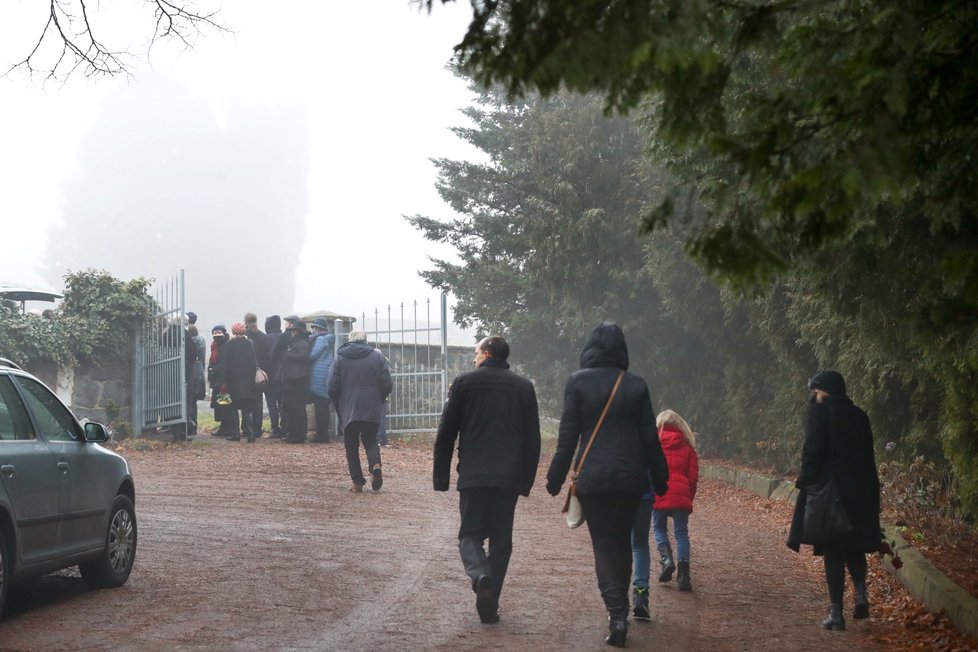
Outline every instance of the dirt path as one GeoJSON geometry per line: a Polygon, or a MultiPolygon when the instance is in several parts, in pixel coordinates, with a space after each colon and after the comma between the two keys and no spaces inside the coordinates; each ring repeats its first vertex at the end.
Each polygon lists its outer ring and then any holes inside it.
{"type": "MultiPolygon", "coordinates": [[[[321,650],[600,650],[607,623],[595,582],[587,528],[569,531],[560,520],[558,499],[545,495],[542,480],[517,508],[515,549],[501,603],[501,624],[481,626],[456,550],[457,494],[431,491],[429,445],[412,443],[384,450],[386,482],[380,493],[349,494],[342,445],[290,446],[265,439],[254,445],[232,444],[205,437],[193,444],[146,451],[125,451],[136,476],[139,541],[136,566],[127,586],[117,590],[89,591],[74,571],[36,581],[12,592],[0,631],[0,650],[122,649],[321,650]]],[[[713,482],[703,482],[691,522],[694,593],[679,593],[672,585],[652,587],[653,624],[632,623],[628,643],[632,650],[829,650],[878,649],[871,636],[882,625],[874,620],[851,622],[847,633],[824,632],[816,625],[826,607],[823,588],[809,561],[786,549],[780,520],[758,517],[756,502],[713,482]]],[[[550,459],[545,454],[540,477],[550,459]]]]}

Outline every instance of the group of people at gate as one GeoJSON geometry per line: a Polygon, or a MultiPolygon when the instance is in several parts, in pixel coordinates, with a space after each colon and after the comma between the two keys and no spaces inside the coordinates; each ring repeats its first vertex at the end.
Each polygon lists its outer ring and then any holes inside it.
{"type": "Polygon", "coordinates": [[[327,443],[342,436],[354,492],[361,492],[366,483],[360,459],[360,446],[365,450],[372,489],[379,490],[383,483],[380,443],[386,443],[386,400],[394,387],[386,357],[368,343],[365,332],[357,330],[351,331],[339,348],[332,325],[322,317],[308,324],[297,315],[266,317],[264,331],[259,329],[255,313],[245,313],[243,321],[232,324],[230,331],[221,323],[213,327],[209,354],[203,337],[197,331],[195,313],[188,313],[186,355],[189,434],[196,434],[196,401],[206,398],[205,378],[211,389],[210,404],[219,427],[213,434],[231,441],[253,443],[263,435],[264,399],[270,420],[269,437],[290,444],[306,444],[309,426],[306,405],[313,404],[315,429],[311,442],[327,443]],[[333,436],[334,411],[339,433],[333,436]]]}

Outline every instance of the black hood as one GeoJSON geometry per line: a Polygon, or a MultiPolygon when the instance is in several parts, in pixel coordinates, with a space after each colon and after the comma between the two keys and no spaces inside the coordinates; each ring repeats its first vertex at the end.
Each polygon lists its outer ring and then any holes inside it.
{"type": "Polygon", "coordinates": [[[809,389],[820,389],[832,395],[846,395],[846,385],[843,376],[835,370],[824,370],[818,372],[810,378],[808,383],[809,389]]]}
{"type": "Polygon", "coordinates": [[[273,315],[266,318],[265,323],[265,329],[266,333],[271,332],[281,332],[281,318],[277,315],[273,315]]]}
{"type": "Polygon", "coordinates": [[[604,322],[592,330],[585,344],[580,356],[580,365],[582,369],[598,367],[613,367],[627,371],[629,363],[628,351],[623,332],[619,326],[612,322],[604,322]]]}
{"type": "Polygon", "coordinates": [[[365,357],[375,350],[372,346],[364,342],[349,342],[342,345],[337,351],[337,355],[350,359],[357,359],[365,357]]]}

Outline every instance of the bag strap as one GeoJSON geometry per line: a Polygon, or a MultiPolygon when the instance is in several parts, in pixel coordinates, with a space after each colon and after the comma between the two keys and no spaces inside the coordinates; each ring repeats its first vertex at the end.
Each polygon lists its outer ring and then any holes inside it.
{"type": "Polygon", "coordinates": [[[246,338],[251,344],[252,351],[255,364],[256,371],[261,368],[257,360],[257,355],[255,347],[254,342],[249,339],[251,338],[246,338]]]}
{"type": "Polygon", "coordinates": [[[625,371],[621,370],[616,380],[610,395],[598,420],[586,447],[576,468],[573,473],[573,478],[575,481],[580,472],[584,462],[589,452],[597,434],[606,416],[612,402],[618,390],[625,371]]]}

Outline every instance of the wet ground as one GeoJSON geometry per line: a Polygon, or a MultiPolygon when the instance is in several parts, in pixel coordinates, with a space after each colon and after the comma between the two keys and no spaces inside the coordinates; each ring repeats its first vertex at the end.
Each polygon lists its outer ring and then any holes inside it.
{"type": "MultiPolygon", "coordinates": [[[[351,495],[341,444],[288,445],[267,438],[250,445],[201,436],[194,443],[122,451],[131,462],[136,480],[139,535],[136,565],[128,584],[119,589],[90,591],[74,570],[14,588],[0,627],[0,650],[279,650],[602,650],[607,621],[596,585],[587,528],[568,531],[559,512],[562,499],[546,495],[542,479],[550,455],[541,461],[541,476],[529,499],[521,499],[517,509],[514,552],[496,626],[480,624],[456,548],[457,492],[432,492],[430,444],[415,441],[383,449],[385,481],[382,491],[351,495]]],[[[790,552],[783,544],[787,523],[763,516],[764,505],[716,482],[703,481],[691,520],[693,593],[679,593],[673,583],[652,587],[652,624],[632,622],[627,647],[637,650],[828,650],[881,649],[872,639],[884,625],[874,619],[849,623],[849,632],[825,632],[817,626],[826,609],[823,584],[811,557],[790,552]]]]}

